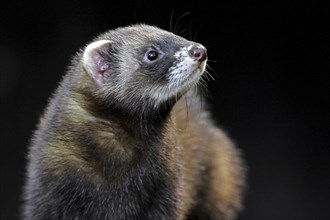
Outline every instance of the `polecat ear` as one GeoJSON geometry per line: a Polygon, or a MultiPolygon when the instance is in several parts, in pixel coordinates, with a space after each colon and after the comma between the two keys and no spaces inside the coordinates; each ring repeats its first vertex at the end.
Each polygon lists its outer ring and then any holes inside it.
{"type": "Polygon", "coordinates": [[[108,54],[109,49],[108,51],[111,41],[107,40],[101,40],[92,43],[88,45],[85,49],[83,56],[83,63],[84,67],[87,71],[98,84],[100,85],[104,84],[106,78],[110,76],[111,70],[110,62],[108,54]]]}

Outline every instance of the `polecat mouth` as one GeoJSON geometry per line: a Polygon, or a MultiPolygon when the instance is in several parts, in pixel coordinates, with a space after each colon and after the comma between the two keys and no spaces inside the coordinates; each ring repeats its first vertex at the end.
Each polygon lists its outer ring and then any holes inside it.
{"type": "Polygon", "coordinates": [[[196,83],[200,78],[203,74],[206,68],[206,60],[204,61],[200,63],[199,63],[197,67],[195,67],[195,69],[190,73],[187,71],[184,82],[182,85],[182,86],[186,86],[183,84],[188,83],[196,83]]]}
{"type": "Polygon", "coordinates": [[[182,86],[185,87],[186,87],[186,86],[190,88],[192,86],[196,85],[201,78],[205,70],[206,64],[205,62],[204,64],[200,64],[196,69],[186,81],[187,84],[182,86]]]}
{"type": "Polygon", "coordinates": [[[174,97],[180,97],[184,94],[195,85],[197,84],[204,72],[206,67],[206,60],[201,63],[192,63],[187,68],[183,70],[177,69],[173,72],[170,71],[168,81],[165,85],[159,86],[159,85],[150,90],[149,89],[150,95],[155,101],[155,106],[157,106],[161,103],[165,102],[170,99],[174,97]]]}
{"type": "Polygon", "coordinates": [[[200,71],[200,76],[203,75],[204,71],[205,71],[206,67],[207,60],[205,60],[201,63],[200,64],[198,67],[198,68],[200,71]]]}

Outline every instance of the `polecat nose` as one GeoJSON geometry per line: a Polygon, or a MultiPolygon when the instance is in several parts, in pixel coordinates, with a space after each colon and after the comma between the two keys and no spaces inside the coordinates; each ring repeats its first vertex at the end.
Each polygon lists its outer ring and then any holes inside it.
{"type": "Polygon", "coordinates": [[[189,53],[190,57],[198,61],[202,62],[207,59],[207,51],[205,47],[201,45],[195,45],[197,46],[192,46],[192,47],[189,51],[189,53]]]}

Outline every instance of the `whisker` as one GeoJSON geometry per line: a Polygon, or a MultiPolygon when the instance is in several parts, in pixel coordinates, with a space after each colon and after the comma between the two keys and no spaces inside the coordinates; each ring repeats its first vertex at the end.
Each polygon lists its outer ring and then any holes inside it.
{"type": "Polygon", "coordinates": [[[191,20],[189,27],[189,40],[193,40],[192,31],[192,23],[193,23],[191,20]]]}
{"type": "Polygon", "coordinates": [[[202,78],[198,81],[198,85],[199,85],[206,89],[208,88],[208,86],[204,79],[202,78]]]}
{"type": "Polygon", "coordinates": [[[192,12],[187,12],[183,14],[178,18],[178,19],[175,24],[174,29],[174,34],[177,34],[179,29],[179,27],[180,29],[183,23],[180,24],[180,23],[184,16],[185,16],[191,13],[192,12]]]}
{"type": "Polygon", "coordinates": [[[212,81],[208,78],[210,77],[214,82],[215,80],[215,78],[206,70],[205,69],[205,74],[202,75],[206,77],[205,78],[209,81],[212,81]]]}
{"type": "Polygon", "coordinates": [[[201,28],[200,24],[196,31],[193,39],[195,41],[197,41],[197,36],[199,32],[199,31],[201,28]]]}
{"type": "Polygon", "coordinates": [[[204,74],[202,79],[204,80],[205,79],[208,81],[210,81],[208,74],[204,74]]]}
{"type": "Polygon", "coordinates": [[[173,9],[170,16],[170,22],[169,26],[171,27],[169,29],[172,33],[173,31],[173,19],[174,11],[176,10],[173,9]]]}
{"type": "Polygon", "coordinates": [[[219,75],[213,68],[212,69],[210,65],[206,65],[206,73],[210,75],[212,75],[208,72],[210,71],[218,77],[219,77],[219,75]]]}
{"type": "MultiPolygon", "coordinates": [[[[189,110],[188,97],[187,96],[183,97],[185,98],[185,102],[186,110],[187,120],[189,117],[189,110]]],[[[185,122],[188,123],[188,120],[185,122]]]]}
{"type": "Polygon", "coordinates": [[[184,29],[177,34],[180,36],[184,36],[187,31],[187,29],[184,29]]]}
{"type": "Polygon", "coordinates": [[[201,79],[198,83],[199,87],[198,88],[200,89],[201,95],[199,95],[203,98],[204,97],[210,98],[210,93],[209,95],[208,91],[207,82],[206,84],[205,80],[201,79]]]}

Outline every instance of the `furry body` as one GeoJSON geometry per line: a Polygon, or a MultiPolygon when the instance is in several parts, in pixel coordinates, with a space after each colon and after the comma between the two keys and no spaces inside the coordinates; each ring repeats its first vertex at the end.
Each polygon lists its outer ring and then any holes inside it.
{"type": "Polygon", "coordinates": [[[241,206],[241,196],[244,183],[244,171],[239,154],[231,142],[222,131],[214,126],[194,87],[204,70],[206,61],[206,50],[200,45],[154,27],[145,25],[136,25],[110,31],[98,37],[76,56],[70,69],[63,79],[59,87],[51,99],[35,133],[30,148],[26,184],[24,190],[23,219],[89,219],[233,219],[241,206]]]}

